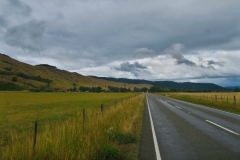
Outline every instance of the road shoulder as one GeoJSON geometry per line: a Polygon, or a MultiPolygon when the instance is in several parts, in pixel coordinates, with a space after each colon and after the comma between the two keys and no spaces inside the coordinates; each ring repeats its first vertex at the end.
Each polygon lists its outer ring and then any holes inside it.
{"type": "Polygon", "coordinates": [[[144,111],[143,115],[142,130],[141,138],[140,143],[138,159],[141,160],[156,160],[156,155],[155,151],[153,138],[152,134],[152,130],[151,127],[149,114],[146,99],[145,100],[144,111]]]}

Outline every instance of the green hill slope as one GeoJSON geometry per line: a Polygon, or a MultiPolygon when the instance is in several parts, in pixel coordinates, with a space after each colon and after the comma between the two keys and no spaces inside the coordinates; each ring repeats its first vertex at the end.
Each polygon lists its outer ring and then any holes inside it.
{"type": "MultiPolygon", "coordinates": [[[[71,88],[76,87],[77,89],[81,86],[86,87],[102,87],[102,89],[108,90],[108,87],[111,86],[121,88],[128,88],[132,89],[135,87],[139,88],[146,87],[150,88],[151,84],[132,84],[119,82],[115,82],[101,79],[97,79],[90,76],[84,76],[80,74],[59,69],[54,66],[49,65],[45,64],[33,66],[16,60],[4,54],[0,54],[0,88],[8,85],[16,88],[15,90],[28,89],[36,89],[54,91],[66,91],[71,88]]],[[[13,90],[15,89],[4,89],[7,90],[13,90]]]]}

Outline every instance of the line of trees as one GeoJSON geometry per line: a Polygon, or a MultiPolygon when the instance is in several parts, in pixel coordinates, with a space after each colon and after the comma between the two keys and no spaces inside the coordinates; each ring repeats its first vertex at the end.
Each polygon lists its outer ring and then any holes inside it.
{"type": "Polygon", "coordinates": [[[147,87],[139,88],[135,87],[132,91],[130,88],[116,87],[112,86],[108,86],[108,90],[101,89],[103,88],[99,86],[100,87],[86,87],[80,86],[78,90],[76,86],[76,85],[73,84],[74,87],[70,89],[68,89],[68,91],[73,92],[79,92],[77,91],[82,92],[147,92],[148,90],[148,88],[147,87]]]}
{"type": "Polygon", "coordinates": [[[232,91],[236,92],[240,92],[240,88],[236,88],[232,91]]]}
{"type": "Polygon", "coordinates": [[[52,81],[52,80],[45,78],[40,77],[42,76],[33,76],[27,75],[23,73],[17,73],[16,75],[25,79],[30,79],[38,81],[44,82],[48,83],[47,84],[48,87],[52,81]]]}
{"type": "Polygon", "coordinates": [[[84,87],[80,86],[79,91],[82,92],[102,92],[102,90],[103,92],[102,87],[84,87]]]}
{"type": "Polygon", "coordinates": [[[11,83],[0,83],[0,91],[20,91],[24,89],[24,88],[21,87],[15,84],[11,83]]]}

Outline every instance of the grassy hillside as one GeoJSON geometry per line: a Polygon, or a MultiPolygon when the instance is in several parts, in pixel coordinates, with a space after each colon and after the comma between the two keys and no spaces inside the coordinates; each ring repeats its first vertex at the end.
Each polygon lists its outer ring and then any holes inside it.
{"type": "MultiPolygon", "coordinates": [[[[112,86],[120,88],[120,87],[133,89],[135,87],[139,88],[152,86],[148,84],[131,84],[118,82],[114,82],[106,80],[98,79],[88,76],[84,76],[80,74],[76,73],[69,72],[64,70],[61,70],[53,66],[47,65],[40,65],[34,66],[24,63],[18,61],[9,57],[9,56],[0,53],[0,84],[7,84],[11,83],[12,87],[14,87],[13,84],[17,88],[31,89],[38,88],[43,90],[60,91],[64,91],[75,86],[78,88],[81,86],[88,87],[101,87],[106,90],[108,90],[108,86],[112,86]]],[[[22,89],[15,89],[20,90],[22,89]]]]}

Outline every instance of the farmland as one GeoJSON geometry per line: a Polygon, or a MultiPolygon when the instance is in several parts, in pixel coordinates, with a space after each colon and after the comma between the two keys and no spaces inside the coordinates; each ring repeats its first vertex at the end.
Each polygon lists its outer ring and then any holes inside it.
{"type": "Polygon", "coordinates": [[[173,93],[158,93],[161,95],[168,96],[177,99],[189,102],[195,103],[222,110],[234,113],[240,114],[240,93],[230,92],[219,92],[201,93],[186,93],[188,92],[177,93],[171,92],[173,93]]]}
{"type": "MultiPolygon", "coordinates": [[[[133,140],[135,143],[140,136],[141,118],[143,110],[143,94],[136,97],[134,95],[137,93],[47,93],[1,92],[0,107],[1,148],[0,157],[12,159],[20,158],[27,159],[59,159],[59,156],[65,159],[87,159],[97,157],[104,157],[107,149],[114,150],[119,157],[123,156],[121,148],[122,141],[117,143],[119,140],[116,135],[121,135],[123,142],[125,137],[131,135],[135,136],[133,140]],[[38,121],[38,137],[36,147],[33,154],[33,135],[34,121],[38,121]],[[104,107],[103,111],[100,107],[102,103],[104,107]],[[110,133],[106,131],[110,128],[112,128],[110,133]],[[84,118],[83,115],[83,107],[84,108],[84,118]]],[[[136,154],[136,149],[131,152],[136,154]]]]}

